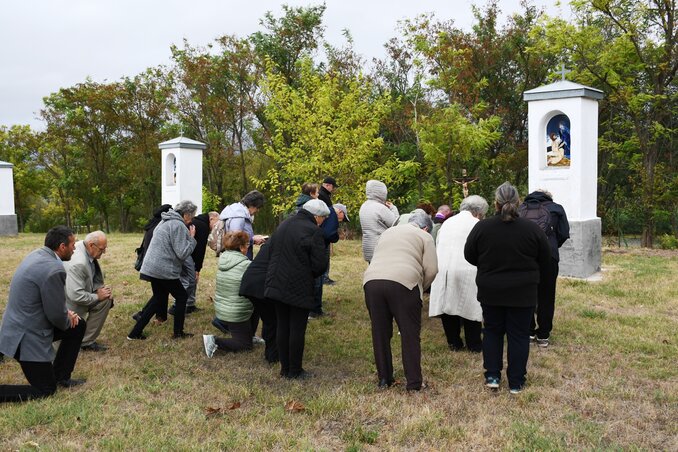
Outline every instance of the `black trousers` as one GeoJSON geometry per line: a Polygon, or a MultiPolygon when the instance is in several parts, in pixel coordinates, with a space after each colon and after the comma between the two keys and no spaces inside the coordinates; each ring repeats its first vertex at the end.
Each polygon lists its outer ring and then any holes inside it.
{"type": "Polygon", "coordinates": [[[53,341],[61,341],[54,362],[32,362],[20,360],[20,348],[15,355],[29,384],[30,385],[0,385],[0,402],[17,402],[50,396],[56,392],[58,381],[69,379],[75,366],[86,327],[86,322],[81,319],[76,327],[63,331],[55,328],[53,341]]]}
{"type": "Polygon", "coordinates": [[[529,335],[530,331],[530,321],[534,311],[534,307],[513,307],[491,306],[482,303],[484,325],[483,336],[483,356],[485,372],[485,377],[495,377],[500,378],[503,365],[503,353],[504,335],[506,335],[508,344],[507,351],[507,375],[510,388],[518,388],[523,386],[526,380],[530,341],[529,335]]]}
{"type": "Polygon", "coordinates": [[[460,336],[462,324],[463,325],[467,349],[473,352],[482,352],[482,346],[481,334],[482,326],[482,322],[471,321],[455,315],[442,314],[440,317],[447,340],[449,346],[456,350],[461,350],[465,346],[460,336]]]}
{"type": "Polygon", "coordinates": [[[250,320],[242,322],[226,322],[229,330],[232,336],[231,338],[215,338],[215,341],[219,349],[225,351],[237,352],[242,351],[251,350],[253,346],[252,341],[252,336],[253,336],[251,328],[250,320]]]}
{"type": "Polygon", "coordinates": [[[540,282],[538,289],[538,302],[534,317],[531,322],[531,333],[541,339],[548,339],[552,330],[555,307],[556,285],[559,269],[559,263],[555,259],[551,259],[546,273],[541,275],[540,282]]]}
{"type": "Polygon", "coordinates": [[[391,347],[390,343],[393,333],[393,321],[394,317],[401,334],[402,360],[407,383],[407,389],[419,389],[422,384],[420,335],[421,327],[421,313],[422,303],[419,290],[416,286],[411,290],[396,282],[384,280],[373,280],[365,284],[364,288],[366,303],[371,320],[373,348],[379,380],[393,380],[393,369],[391,347]]]}
{"type": "Polygon", "coordinates": [[[176,299],[174,322],[174,334],[177,335],[183,333],[187,297],[187,293],[179,279],[170,280],[166,280],[149,277],[153,293],[152,296],[142,310],[139,319],[129,334],[130,337],[138,337],[153,316],[157,314],[159,318],[166,317],[168,302],[168,298],[170,294],[176,299]]]}
{"type": "Polygon", "coordinates": [[[305,334],[308,321],[309,310],[302,308],[289,305],[282,302],[275,302],[275,308],[277,319],[277,329],[276,336],[281,368],[280,375],[288,377],[297,377],[303,370],[302,364],[305,341],[305,334]]]}
{"type": "Polygon", "coordinates": [[[261,335],[265,342],[264,358],[270,363],[274,363],[279,361],[279,353],[277,343],[277,319],[275,305],[275,301],[264,299],[251,298],[254,308],[254,313],[258,315],[262,322],[262,328],[261,335]]]}

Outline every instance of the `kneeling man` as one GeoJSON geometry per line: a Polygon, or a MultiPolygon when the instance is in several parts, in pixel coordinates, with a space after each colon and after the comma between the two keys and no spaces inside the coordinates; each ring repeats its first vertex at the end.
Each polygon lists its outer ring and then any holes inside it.
{"type": "Polygon", "coordinates": [[[25,258],[17,269],[10,283],[9,296],[0,331],[0,353],[15,358],[19,363],[30,385],[0,385],[0,402],[16,402],[49,396],[56,391],[57,384],[68,388],[85,382],[71,378],[87,323],[75,313],[66,309],[64,288],[66,276],[62,261],[69,260],[74,251],[75,237],[72,230],[63,226],[58,226],[48,231],[43,247],[34,251],[25,258]],[[52,342],[61,341],[55,358],[52,342]]]}
{"type": "Polygon", "coordinates": [[[82,318],[87,320],[87,326],[81,347],[83,350],[98,351],[105,351],[107,347],[96,342],[110,309],[113,305],[113,300],[111,288],[104,286],[103,274],[98,261],[107,250],[107,237],[102,231],[95,231],[88,234],[84,240],[76,243],[74,253],[70,261],[64,264],[67,272],[66,286],[66,297],[67,307],[76,313],[82,318]]]}

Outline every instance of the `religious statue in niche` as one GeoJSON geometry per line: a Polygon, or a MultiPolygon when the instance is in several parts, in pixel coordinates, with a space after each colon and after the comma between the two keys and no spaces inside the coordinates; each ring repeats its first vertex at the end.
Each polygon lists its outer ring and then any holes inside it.
{"type": "Polygon", "coordinates": [[[570,120],[565,114],[559,114],[550,119],[547,125],[546,130],[547,166],[563,167],[570,166],[570,146],[571,142],[570,135],[570,120]]]}

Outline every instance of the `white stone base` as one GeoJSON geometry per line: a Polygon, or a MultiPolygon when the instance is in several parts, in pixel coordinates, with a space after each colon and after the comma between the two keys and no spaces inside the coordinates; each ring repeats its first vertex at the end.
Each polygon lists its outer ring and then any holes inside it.
{"type": "Polygon", "coordinates": [[[601,222],[600,217],[595,219],[579,221],[570,221],[570,239],[566,241],[560,249],[559,275],[580,278],[588,278],[601,270],[602,245],[601,222]]]}
{"type": "Polygon", "coordinates": [[[17,218],[16,215],[0,215],[0,236],[14,236],[18,234],[17,218]]]}

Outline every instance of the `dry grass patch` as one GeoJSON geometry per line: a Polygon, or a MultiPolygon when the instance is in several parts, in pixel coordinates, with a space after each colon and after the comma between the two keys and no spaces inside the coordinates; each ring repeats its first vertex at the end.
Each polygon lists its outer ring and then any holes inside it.
{"type": "MultiPolygon", "coordinates": [[[[106,353],[81,353],[74,376],[88,378],[87,384],[75,390],[61,390],[51,399],[0,407],[0,447],[4,450],[29,449],[118,450],[158,449],[205,450],[352,450],[551,449],[678,449],[678,378],[675,365],[678,355],[678,253],[604,250],[605,278],[599,283],[559,280],[555,328],[549,349],[531,349],[527,390],[518,396],[510,396],[504,385],[497,394],[484,390],[482,383],[482,358],[478,354],[449,352],[439,320],[427,318],[424,304],[422,343],[424,375],[433,388],[420,394],[407,394],[404,383],[386,391],[377,391],[369,322],[361,287],[364,264],[358,241],[341,241],[335,248],[330,275],[339,283],[325,289],[326,308],[332,315],[309,323],[304,366],[317,375],[308,382],[291,382],[278,378],[278,368],[265,363],[262,348],[240,355],[218,353],[212,360],[204,356],[200,334],[217,332],[211,325],[215,267],[212,256],[205,261],[198,293],[198,306],[204,309],[187,317],[186,329],[197,337],[178,342],[171,339],[172,325],[147,326],[148,341],[132,342],[124,340],[133,323],[130,317],[150,297],[150,288],[133,269],[134,252],[141,235],[112,235],[102,265],[117,298],[100,340],[111,347],[106,353]],[[303,409],[292,411],[285,408],[289,401],[297,401],[303,409]]],[[[0,238],[0,312],[6,303],[9,281],[21,259],[41,244],[44,236],[27,234],[14,238],[0,238]]],[[[0,365],[0,383],[23,383],[20,367],[10,359],[0,365]]],[[[403,381],[399,336],[393,338],[395,377],[403,381]]]]}

